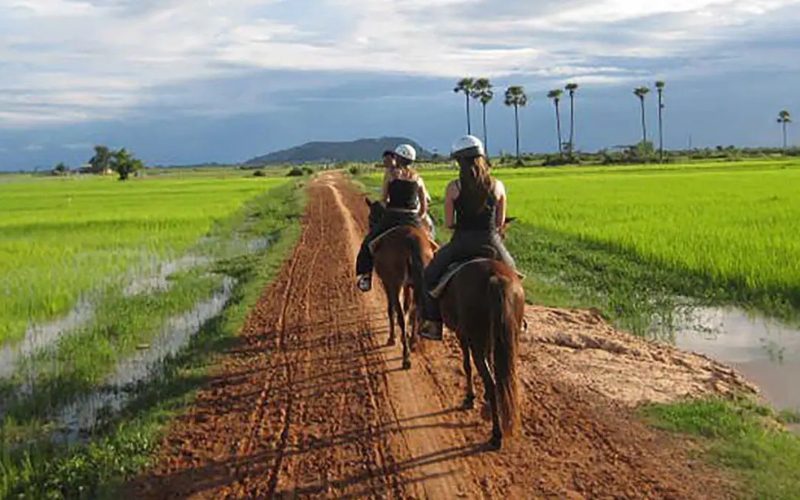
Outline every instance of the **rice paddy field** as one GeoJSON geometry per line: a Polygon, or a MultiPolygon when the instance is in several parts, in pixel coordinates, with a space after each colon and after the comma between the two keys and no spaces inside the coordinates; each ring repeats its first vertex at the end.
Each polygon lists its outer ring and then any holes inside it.
{"type": "Polygon", "coordinates": [[[94,176],[61,178],[10,177],[0,181],[0,343],[19,340],[30,323],[43,321],[65,315],[77,302],[81,295],[95,292],[156,263],[181,254],[211,229],[215,222],[226,219],[248,200],[285,180],[236,177],[221,172],[217,174],[162,176],[122,183],[111,178],[94,176]]]}
{"type": "MultiPolygon", "coordinates": [[[[611,315],[629,320],[627,326],[640,331],[646,328],[649,320],[635,317],[637,312],[649,311],[660,301],[682,296],[713,303],[729,302],[781,316],[795,316],[800,306],[800,162],[795,159],[615,167],[497,169],[494,174],[505,182],[510,198],[509,215],[517,218],[507,242],[522,268],[537,279],[530,280],[530,299],[535,301],[550,298],[566,285],[574,291],[591,293],[611,315]]],[[[453,170],[422,171],[431,193],[440,201],[447,182],[458,174],[453,170]]]]}
{"type": "Polygon", "coordinates": [[[19,176],[0,176],[0,497],[97,497],[97,488],[144,465],[164,426],[191,397],[194,390],[204,379],[206,363],[238,330],[265,285],[295,241],[302,206],[301,181],[290,181],[279,170],[270,177],[259,177],[236,169],[164,172],[124,182],[97,176],[58,178],[19,176]]]}

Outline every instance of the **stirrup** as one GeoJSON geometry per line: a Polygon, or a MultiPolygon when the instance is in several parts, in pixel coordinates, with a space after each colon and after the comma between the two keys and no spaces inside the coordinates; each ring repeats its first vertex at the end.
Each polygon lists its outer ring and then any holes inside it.
{"type": "Polygon", "coordinates": [[[363,292],[367,292],[371,290],[371,274],[363,274],[358,277],[357,282],[357,286],[359,290],[363,292]]]}
{"type": "Polygon", "coordinates": [[[424,320],[419,333],[420,337],[424,338],[428,340],[439,341],[443,340],[443,326],[441,322],[439,322],[428,320],[424,320]]]}

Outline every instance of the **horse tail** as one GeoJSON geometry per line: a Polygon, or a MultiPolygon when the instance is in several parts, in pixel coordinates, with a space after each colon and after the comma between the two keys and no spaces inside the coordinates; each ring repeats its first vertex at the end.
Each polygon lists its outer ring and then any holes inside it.
{"type": "Polygon", "coordinates": [[[422,250],[419,238],[412,233],[408,235],[407,240],[410,252],[409,271],[414,291],[414,303],[416,308],[417,314],[421,313],[423,305],[424,294],[427,293],[425,289],[424,274],[424,270],[425,266],[422,259],[422,250]]]}
{"type": "Polygon", "coordinates": [[[508,293],[507,287],[508,283],[500,276],[495,275],[489,278],[488,302],[490,306],[490,338],[493,342],[493,359],[496,387],[496,392],[500,423],[503,432],[512,436],[519,423],[519,397],[517,383],[516,361],[518,348],[518,339],[520,326],[516,320],[514,297],[508,293]]]}

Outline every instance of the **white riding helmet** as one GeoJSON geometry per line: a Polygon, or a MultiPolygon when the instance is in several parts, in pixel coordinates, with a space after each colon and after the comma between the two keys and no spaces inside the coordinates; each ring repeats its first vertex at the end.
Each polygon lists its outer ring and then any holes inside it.
{"type": "Polygon", "coordinates": [[[458,158],[480,156],[485,156],[485,150],[482,141],[477,137],[470,135],[462,136],[454,142],[451,149],[451,158],[458,158]]]}
{"type": "Polygon", "coordinates": [[[416,159],[416,151],[414,147],[408,144],[402,144],[397,146],[394,152],[396,155],[409,161],[413,163],[416,159]]]}

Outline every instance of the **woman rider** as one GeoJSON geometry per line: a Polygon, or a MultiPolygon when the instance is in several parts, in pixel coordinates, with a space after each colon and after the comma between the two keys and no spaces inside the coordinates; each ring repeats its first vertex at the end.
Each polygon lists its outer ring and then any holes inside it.
{"type": "MultiPolygon", "coordinates": [[[[507,203],[506,191],[502,182],[493,178],[489,173],[489,167],[482,142],[476,137],[469,135],[459,139],[453,144],[451,156],[459,163],[459,178],[447,185],[445,197],[445,226],[454,230],[451,241],[438,251],[425,271],[425,286],[428,291],[432,291],[451,264],[486,255],[487,248],[491,249],[497,259],[515,269],[515,262],[505,247],[498,231],[505,222],[507,203]]],[[[426,293],[421,336],[431,340],[442,340],[442,320],[438,300],[426,293]]]]}
{"type": "Polygon", "coordinates": [[[362,244],[356,261],[357,285],[362,292],[370,291],[373,266],[373,257],[369,247],[370,242],[383,233],[396,226],[405,225],[421,226],[421,216],[427,212],[427,202],[426,191],[421,179],[417,173],[411,166],[416,158],[416,150],[408,144],[401,144],[393,151],[384,153],[384,163],[386,170],[384,178],[382,200],[386,205],[386,210],[382,220],[367,236],[362,244]]]}

